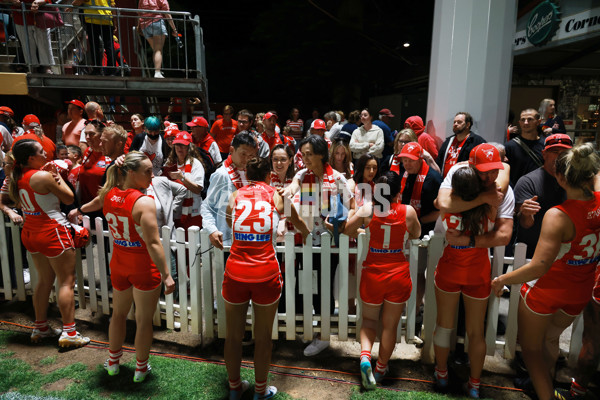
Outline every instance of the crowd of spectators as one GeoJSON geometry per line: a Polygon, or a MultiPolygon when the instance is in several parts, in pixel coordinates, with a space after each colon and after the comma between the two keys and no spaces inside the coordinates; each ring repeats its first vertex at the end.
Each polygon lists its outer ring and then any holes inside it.
{"type": "MultiPolygon", "coordinates": [[[[1,156],[7,172],[3,187],[0,208],[15,223],[22,222],[18,211],[12,209],[7,190],[10,181],[11,147],[20,140],[31,138],[42,145],[48,161],[63,167],[67,182],[77,197],[67,214],[74,223],[84,215],[103,217],[98,191],[106,180],[107,169],[129,152],[136,150],[145,154],[151,162],[154,178],[147,191],[155,198],[158,225],[188,228],[194,225],[207,229],[212,246],[222,248],[232,245],[232,228],[227,224],[226,211],[230,194],[249,184],[245,166],[254,158],[267,159],[271,166],[271,174],[266,181],[295,206],[311,233],[313,246],[321,246],[324,232],[332,232],[332,246],[338,245],[338,234],[344,230],[343,221],[372,200],[375,184],[379,176],[391,170],[401,178],[399,201],[414,208],[421,227],[421,237],[431,233],[440,217],[440,209],[466,211],[465,205],[497,207],[502,201],[503,219],[512,219],[512,195],[516,198],[513,237],[528,245],[528,258],[533,256],[544,213],[566,199],[556,180],[555,160],[573,145],[572,139],[561,131],[561,119],[552,114],[543,117],[534,107],[520,112],[518,133],[504,145],[478,146],[487,141],[472,130],[475,118],[462,110],[454,116],[452,132],[439,147],[436,138],[426,133],[422,117],[409,116],[399,132],[391,129],[394,114],[387,107],[376,112],[365,108],[349,112],[347,121],[341,111],[326,112],[324,119],[312,118],[305,124],[298,109],[294,107],[285,123],[273,109],[256,114],[245,108],[237,112],[229,105],[224,108],[222,117],[211,123],[199,115],[182,127],[155,115],[131,114],[129,131],[117,124],[105,121],[102,109],[96,102],[66,101],[68,122],[63,125],[57,145],[45,135],[39,119],[34,115],[26,115],[16,124],[14,111],[8,106],[0,107],[1,156]],[[456,168],[474,164],[473,148],[483,152],[479,157],[498,157],[494,171],[503,170],[497,181],[490,173],[479,171],[474,180],[480,183],[479,189],[468,202],[452,196],[451,178],[456,168]]],[[[316,336],[303,352],[308,356],[316,355],[330,345],[316,336]]],[[[288,231],[298,234],[283,214],[277,228],[278,241],[288,231]]],[[[420,269],[417,293],[421,304],[424,288],[424,271],[420,269]]],[[[331,275],[328,280],[333,285],[338,260],[335,254],[331,258],[331,275]]],[[[545,99],[540,107],[553,113],[554,102],[545,99]]],[[[502,230],[497,243],[503,241],[509,228],[497,223],[502,230]]],[[[355,261],[351,268],[350,286],[356,284],[355,261]]],[[[314,299],[315,312],[321,313],[321,300],[314,299]]],[[[334,313],[335,305],[332,297],[328,308],[334,313]]],[[[316,253],[313,265],[319,265],[320,255],[316,253]]],[[[171,273],[176,280],[176,268],[171,273]]],[[[302,241],[297,235],[296,245],[302,241]]]]}

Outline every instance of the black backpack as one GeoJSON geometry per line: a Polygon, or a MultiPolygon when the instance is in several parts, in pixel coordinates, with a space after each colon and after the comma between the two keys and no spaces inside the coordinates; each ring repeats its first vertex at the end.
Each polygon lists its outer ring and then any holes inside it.
{"type": "Polygon", "coordinates": [[[197,147],[197,150],[200,156],[200,159],[203,164],[205,173],[204,180],[203,189],[201,193],[202,199],[205,199],[207,194],[209,183],[210,176],[215,172],[218,166],[214,161],[212,157],[209,152],[201,148],[197,147]]]}

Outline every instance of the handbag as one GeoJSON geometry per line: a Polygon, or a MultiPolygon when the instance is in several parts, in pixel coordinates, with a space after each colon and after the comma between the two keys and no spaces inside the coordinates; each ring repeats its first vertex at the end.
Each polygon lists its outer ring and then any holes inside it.
{"type": "Polygon", "coordinates": [[[58,8],[56,8],[51,11],[50,12],[50,8],[41,7],[38,12],[34,13],[35,24],[37,27],[42,29],[49,28],[54,28],[63,26],[64,24],[61,14],[58,8]],[[43,12],[44,8],[49,12],[43,12]]]}

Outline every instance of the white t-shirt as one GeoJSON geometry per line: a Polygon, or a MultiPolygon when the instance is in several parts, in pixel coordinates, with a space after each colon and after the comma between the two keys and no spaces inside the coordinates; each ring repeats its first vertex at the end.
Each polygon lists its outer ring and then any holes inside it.
{"type": "MultiPolygon", "coordinates": [[[[502,218],[513,219],[513,217],[515,202],[514,194],[512,188],[509,186],[503,200],[498,209],[496,218],[502,218]]],[[[441,184],[440,189],[452,189],[452,177],[455,171],[460,168],[465,168],[469,166],[466,164],[456,164],[451,168],[441,184]]]]}
{"type": "Polygon", "coordinates": [[[140,147],[139,151],[145,153],[150,159],[152,163],[153,171],[154,175],[158,176],[162,175],[162,168],[164,159],[164,155],[162,153],[162,137],[159,137],[155,144],[151,143],[149,138],[146,136],[141,147],[140,147]]]}

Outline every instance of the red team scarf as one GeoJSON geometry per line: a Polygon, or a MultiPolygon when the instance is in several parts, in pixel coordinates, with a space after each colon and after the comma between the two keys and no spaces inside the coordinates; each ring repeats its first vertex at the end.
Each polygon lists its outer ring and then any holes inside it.
{"type": "Polygon", "coordinates": [[[399,175],[400,170],[401,160],[399,155],[401,153],[398,153],[398,154],[393,156],[391,165],[390,170],[391,171],[392,171],[399,175]]]}
{"type": "Polygon", "coordinates": [[[271,186],[275,188],[283,188],[290,184],[291,184],[293,179],[291,178],[286,177],[285,181],[283,182],[280,180],[276,172],[272,171],[271,172],[271,181],[270,186],[271,186]]]}
{"type": "Polygon", "coordinates": [[[226,160],[225,159],[224,165],[228,172],[230,178],[236,189],[240,189],[240,188],[245,185],[237,169],[234,165],[232,161],[231,155],[230,154],[226,160]]]}
{"type": "MultiPolygon", "coordinates": [[[[181,222],[184,223],[191,217],[191,213],[194,201],[192,192],[188,190],[185,198],[182,203],[181,222]]],[[[191,173],[192,169],[192,165],[191,163],[192,159],[190,158],[185,161],[183,168],[177,168],[185,173],[191,173]]],[[[177,180],[175,181],[183,185],[183,181],[177,180]]]]}
{"type": "MultiPolygon", "coordinates": [[[[410,205],[415,208],[418,217],[420,217],[421,205],[421,194],[424,182],[429,170],[429,165],[422,159],[422,165],[415,181],[411,195],[410,205]]],[[[405,188],[406,183],[408,178],[408,172],[404,172],[401,183],[401,193],[403,193],[405,188]]]]}

